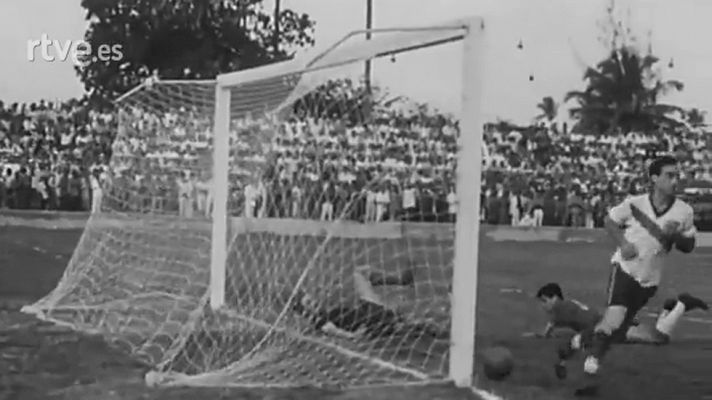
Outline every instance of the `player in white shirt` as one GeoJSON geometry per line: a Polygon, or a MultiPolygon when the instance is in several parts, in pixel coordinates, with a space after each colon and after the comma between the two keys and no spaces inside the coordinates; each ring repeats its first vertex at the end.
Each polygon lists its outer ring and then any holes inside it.
{"type": "MultiPolygon", "coordinates": [[[[667,254],[674,248],[684,253],[691,253],[695,246],[696,229],[693,223],[693,208],[684,201],[674,198],[680,173],[677,160],[669,155],[655,159],[650,165],[648,171],[651,182],[651,188],[648,194],[630,197],[611,209],[606,220],[606,229],[615,240],[618,247],[611,259],[612,269],[608,292],[607,308],[591,335],[583,335],[584,347],[590,349],[583,365],[588,384],[576,391],[576,396],[595,396],[599,390],[596,381],[600,361],[605,355],[613,342],[617,341],[635,321],[636,315],[656,293],[661,277],[667,254]]],[[[656,328],[664,334],[676,323],[685,311],[691,308],[707,308],[703,301],[689,296],[681,297],[678,303],[670,312],[666,322],[659,321],[656,328]]]]}

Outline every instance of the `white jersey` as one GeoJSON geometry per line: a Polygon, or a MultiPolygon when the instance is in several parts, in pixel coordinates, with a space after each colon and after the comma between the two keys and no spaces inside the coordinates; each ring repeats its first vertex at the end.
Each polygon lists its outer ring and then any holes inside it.
{"type": "Polygon", "coordinates": [[[655,212],[650,195],[646,194],[630,197],[611,209],[608,216],[616,223],[625,227],[624,237],[629,242],[635,245],[638,251],[638,256],[631,260],[623,260],[620,249],[613,254],[611,261],[619,264],[623,270],[639,282],[642,286],[649,287],[659,285],[666,256],[668,252],[658,240],[632,216],[631,204],[636,207],[661,227],[668,221],[674,221],[679,223],[681,234],[686,237],[694,237],[697,231],[694,225],[694,215],[692,207],[683,201],[676,198],[669,208],[661,213],[655,212]]]}

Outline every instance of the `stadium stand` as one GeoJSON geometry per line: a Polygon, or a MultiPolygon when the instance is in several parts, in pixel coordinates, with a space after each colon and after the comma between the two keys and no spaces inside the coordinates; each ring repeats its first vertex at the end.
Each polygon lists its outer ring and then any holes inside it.
{"type": "MultiPolygon", "coordinates": [[[[91,209],[92,196],[106,179],[122,179],[135,186],[139,198],[119,199],[133,211],[177,210],[180,175],[154,173],[162,169],[191,171],[210,158],[210,121],[199,119],[191,109],[167,110],[162,118],[136,109],[123,140],[116,140],[117,116],[108,108],[94,107],[84,100],[71,100],[63,103],[43,101],[31,104],[0,105],[0,208],[74,211],[91,209]],[[113,152],[115,165],[107,167],[113,152]]],[[[401,220],[440,222],[451,220],[449,197],[455,164],[457,123],[450,117],[412,107],[380,107],[369,126],[355,126],[342,121],[295,119],[283,127],[275,141],[275,157],[270,160],[272,167],[259,194],[294,203],[289,207],[267,207],[275,201],[262,201],[254,216],[326,219],[339,214],[339,207],[362,193],[362,204],[347,218],[360,221],[401,220]],[[335,203],[334,213],[324,215],[319,202],[329,198],[335,203]],[[388,194],[377,212],[372,212],[379,191],[388,194]],[[378,188],[365,185],[375,176],[386,177],[378,188]],[[313,200],[298,204],[296,197],[313,200]]],[[[674,153],[682,160],[686,174],[685,181],[699,188],[695,197],[712,186],[711,142],[705,133],[691,129],[676,132],[628,133],[595,136],[568,132],[565,126],[544,123],[520,129],[499,123],[485,126],[485,177],[483,181],[482,219],[491,224],[599,227],[608,205],[643,189],[645,160],[658,153],[674,153]]],[[[243,202],[244,187],[234,186],[233,202],[243,202]]],[[[206,203],[194,198],[193,205],[201,216],[206,203]]],[[[705,206],[700,206],[701,220],[709,220],[705,206]]],[[[201,176],[189,175],[199,187],[201,176]]]]}

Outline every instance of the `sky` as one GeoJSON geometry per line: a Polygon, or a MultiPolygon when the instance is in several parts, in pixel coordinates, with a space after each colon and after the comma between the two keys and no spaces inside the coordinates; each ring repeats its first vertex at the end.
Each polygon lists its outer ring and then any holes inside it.
{"type": "MultiPolygon", "coordinates": [[[[491,120],[498,118],[524,123],[537,114],[536,103],[546,95],[560,102],[568,90],[583,88],[583,66],[593,64],[605,55],[605,50],[598,40],[600,30],[595,22],[604,17],[608,0],[374,0],[374,27],[413,26],[432,26],[458,18],[477,15],[485,18],[487,29],[485,40],[483,104],[486,117],[491,120]],[[516,45],[521,40],[525,48],[519,50],[516,45]]],[[[79,0],[1,0],[0,5],[0,77],[0,99],[6,102],[60,99],[81,95],[83,90],[70,60],[49,62],[37,59],[33,62],[27,61],[27,42],[46,34],[49,38],[64,41],[82,39],[86,25],[79,0]]],[[[712,55],[703,39],[712,37],[712,24],[707,23],[712,11],[712,0],[618,0],[620,10],[629,10],[630,25],[642,40],[647,40],[649,31],[655,53],[663,59],[663,73],[666,78],[682,80],[686,86],[684,92],[666,97],[665,101],[712,112],[712,55]],[[674,59],[674,69],[666,68],[670,59],[674,59]]],[[[398,56],[395,62],[385,59],[374,63],[374,80],[395,95],[405,95],[449,112],[459,113],[462,60],[462,45],[451,44],[398,56]]],[[[283,0],[283,7],[309,14],[316,22],[315,38],[318,47],[327,46],[351,31],[365,27],[365,0],[283,0]]],[[[273,0],[265,0],[265,6],[271,8],[273,0]]]]}

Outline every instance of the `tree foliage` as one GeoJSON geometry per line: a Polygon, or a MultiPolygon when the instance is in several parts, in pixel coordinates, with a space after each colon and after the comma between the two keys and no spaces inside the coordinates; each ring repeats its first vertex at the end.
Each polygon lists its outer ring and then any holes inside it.
{"type": "Polygon", "coordinates": [[[551,96],[546,96],[537,104],[540,114],[535,117],[536,120],[541,121],[545,121],[552,122],[557,118],[559,105],[551,96]]]}
{"type": "Polygon", "coordinates": [[[696,108],[691,108],[685,112],[685,120],[691,127],[696,128],[704,127],[706,124],[705,120],[706,116],[706,113],[696,108]]]}
{"type": "Polygon", "coordinates": [[[86,11],[86,18],[90,23],[84,38],[94,50],[103,45],[120,45],[123,56],[120,60],[100,60],[93,57],[76,69],[86,89],[95,96],[111,98],[126,91],[156,72],[162,79],[213,78],[220,73],[253,67],[290,57],[295,48],[313,44],[313,22],[308,15],[282,8],[279,14],[279,39],[274,41],[275,21],[272,13],[262,7],[262,0],[82,0],[82,6],[86,11]]]}
{"type": "Polygon", "coordinates": [[[671,92],[683,90],[684,86],[682,82],[674,80],[665,80],[659,67],[660,59],[654,55],[650,46],[645,52],[640,49],[637,40],[626,25],[615,18],[612,6],[608,11],[606,37],[601,40],[608,45],[608,56],[594,66],[587,68],[583,78],[586,84],[585,90],[568,92],[564,101],[575,101],[575,106],[569,110],[572,117],[577,121],[576,130],[594,133],[611,133],[618,129],[623,131],[656,129],[663,126],[678,125],[678,121],[670,116],[675,113],[683,114],[684,110],[676,106],[659,102],[663,96],[671,92]]]}

